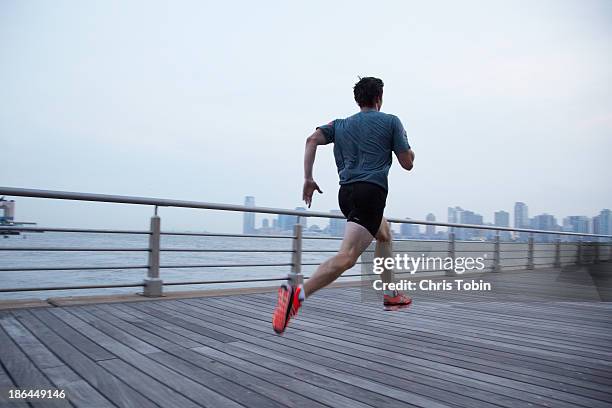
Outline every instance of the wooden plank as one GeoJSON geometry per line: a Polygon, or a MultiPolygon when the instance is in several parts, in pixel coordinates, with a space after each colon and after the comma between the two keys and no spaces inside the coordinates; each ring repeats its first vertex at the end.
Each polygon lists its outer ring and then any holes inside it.
{"type": "Polygon", "coordinates": [[[125,385],[122,381],[100,366],[68,342],[28,311],[15,312],[17,319],[63,361],[76,373],[100,393],[119,407],[153,407],[158,406],[152,401],[147,399],[131,388],[125,385]]]}
{"type": "Polygon", "coordinates": [[[200,347],[193,350],[210,357],[224,361],[231,361],[228,356],[253,363],[285,375],[333,392],[366,404],[376,406],[397,406],[448,407],[449,405],[433,400],[367,380],[345,374],[339,371],[316,367],[312,371],[310,364],[304,361],[288,361],[278,356],[271,358],[244,351],[230,343],[226,343],[215,349],[205,346],[200,347]],[[308,369],[301,368],[306,364],[308,369]]]}
{"type": "MultiPolygon", "coordinates": [[[[308,397],[320,397],[313,387],[295,387],[300,381],[289,381],[281,374],[276,375],[277,383],[269,382],[247,372],[240,371],[235,368],[207,358],[190,350],[172,348],[163,350],[181,359],[200,368],[232,381],[287,406],[293,407],[310,408],[322,407],[323,405],[308,397]],[[299,392],[304,393],[303,397],[299,392]]],[[[141,319],[149,319],[154,327],[158,325],[190,337],[200,342],[204,341],[209,345],[217,345],[221,342],[188,331],[181,327],[144,313],[134,312],[141,319]]],[[[341,396],[330,397],[324,392],[322,397],[324,401],[338,399],[342,400],[341,396]]],[[[153,353],[149,357],[158,360],[158,354],[153,353]]],[[[159,354],[165,359],[171,358],[169,354],[159,354]]],[[[347,406],[354,406],[351,401],[347,406]]],[[[121,307],[122,311],[128,308],[121,307]]]]}
{"type": "MultiPolygon", "coordinates": [[[[574,390],[602,399],[610,398],[610,394],[601,392],[595,386],[594,389],[589,391],[581,388],[577,388],[574,390]]],[[[414,381],[418,381],[418,376],[419,366],[411,365],[410,372],[410,380],[414,381]]],[[[326,344],[320,345],[320,349],[314,348],[310,348],[310,353],[316,354],[319,351],[324,352],[334,345],[326,344]]],[[[245,337],[244,341],[256,344],[260,344],[267,341],[253,336],[249,337],[245,337]]],[[[345,361],[353,355],[360,353],[353,349],[351,349],[347,354],[349,355],[334,356],[341,361],[345,361]]],[[[291,350],[296,354],[300,354],[301,347],[307,346],[302,343],[300,344],[295,344],[291,350]]],[[[440,386],[445,389],[453,389],[453,384],[446,382],[450,379],[446,378],[445,381],[440,383],[440,386]]],[[[373,355],[372,361],[367,361],[368,366],[376,363],[380,358],[380,356],[373,355]]],[[[530,395],[535,400],[530,402],[537,402],[542,397],[527,393],[523,393],[522,395],[530,395]]],[[[271,335],[268,339],[276,342],[280,342],[282,338],[271,335]]],[[[423,380],[423,384],[431,384],[432,380],[431,377],[428,377],[423,380]]],[[[302,342],[307,341],[299,333],[294,336],[302,342]]],[[[394,369],[396,364],[392,362],[391,367],[387,367],[387,369],[394,369]]],[[[460,383],[465,383],[467,380],[465,377],[460,379],[460,383]]],[[[245,325],[244,321],[240,321],[238,324],[245,325]]],[[[269,349],[274,349],[274,347],[270,345],[269,349]]],[[[471,393],[478,392],[472,390],[469,392],[471,393]]],[[[455,349],[456,353],[461,351],[455,349]]],[[[206,303],[211,303],[208,299],[206,303]]],[[[482,383],[478,386],[482,388],[482,383]]],[[[219,311],[219,313],[224,313],[223,311],[219,311]]],[[[584,381],[583,385],[588,383],[584,381]]],[[[286,333],[285,338],[289,335],[286,333]]],[[[563,389],[567,390],[568,386],[563,389]]],[[[340,365],[341,367],[341,363],[336,363],[340,365]]],[[[401,376],[399,373],[397,375],[401,376]]]]}
{"type": "Polygon", "coordinates": [[[175,313],[170,309],[165,308],[163,302],[158,302],[160,303],[143,305],[144,304],[133,305],[137,310],[146,312],[169,321],[172,321],[176,324],[187,329],[195,332],[207,337],[223,342],[227,342],[238,341],[239,339],[229,335],[218,327],[212,326],[212,327],[203,325],[201,321],[193,318],[175,313]]]}
{"type": "Polygon", "coordinates": [[[175,406],[189,408],[193,408],[200,407],[200,405],[168,387],[164,383],[162,378],[158,381],[123,361],[119,359],[113,359],[99,362],[99,364],[108,370],[131,387],[154,400],[162,407],[173,407],[175,406]]]}
{"type": "Polygon", "coordinates": [[[26,408],[30,406],[25,401],[21,400],[9,399],[9,390],[13,390],[17,388],[5,370],[3,364],[0,363],[0,406],[5,407],[9,407],[26,408]]]}
{"type": "MultiPolygon", "coordinates": [[[[286,406],[270,398],[263,396],[256,392],[237,383],[232,382],[220,376],[214,374],[199,367],[165,352],[150,354],[149,357],[171,369],[192,380],[208,387],[225,396],[229,396],[237,402],[245,406],[254,406],[264,408],[280,408],[286,406]]],[[[312,406],[313,401],[309,401],[309,405],[312,406]]]]}
{"type": "MultiPolygon", "coordinates": [[[[522,376],[513,373],[502,376],[508,379],[519,379],[530,384],[534,382],[539,383],[543,387],[551,387],[560,391],[571,387],[565,386],[561,387],[553,381],[543,378],[539,379],[528,376],[522,376]]],[[[338,330],[336,334],[331,328],[317,331],[325,336],[333,336],[340,339],[349,339],[352,343],[355,340],[344,330],[338,330]]],[[[468,362],[470,364],[461,364],[461,366],[472,370],[486,372],[494,375],[498,375],[505,372],[503,366],[500,366],[497,371],[485,370],[481,367],[468,362]]],[[[364,338],[363,344],[380,344],[382,340],[373,336],[364,338]]],[[[388,343],[387,350],[397,352],[404,354],[401,347],[394,343],[388,343]]],[[[448,360],[440,360],[428,354],[424,358],[428,360],[438,361],[448,365],[448,360]]],[[[545,388],[536,388],[541,395],[543,391],[546,395],[553,395],[545,388]]],[[[514,388],[523,390],[525,388],[518,382],[516,382],[514,388]]],[[[592,395],[597,393],[587,390],[582,390],[583,394],[592,395]]],[[[414,350],[417,351],[421,346],[414,345],[414,350]]],[[[416,354],[412,351],[412,355],[419,356],[424,354],[422,353],[416,354]]],[[[460,354],[461,350],[455,350],[455,354],[460,354]]],[[[316,330],[309,329],[310,331],[317,332],[316,330]]],[[[453,357],[451,355],[447,357],[453,357]]]]}
{"type": "Polygon", "coordinates": [[[42,369],[63,366],[64,364],[33,335],[12,316],[8,316],[6,317],[0,318],[0,325],[13,340],[17,344],[39,369],[42,369]]]}
{"type": "Polygon", "coordinates": [[[51,380],[55,384],[57,388],[65,390],[66,395],[69,399],[76,407],[89,408],[111,408],[116,406],[110,400],[102,396],[100,393],[68,367],[64,365],[45,369],[43,371],[51,380]]]}
{"type": "MultiPolygon", "coordinates": [[[[16,387],[22,390],[29,390],[56,389],[53,385],[36,367],[5,332],[3,328],[0,328],[0,343],[2,346],[2,351],[0,354],[0,361],[7,372],[13,380],[16,387]]],[[[74,406],[66,399],[38,399],[35,398],[26,400],[34,407],[69,407],[74,406]]]]}
{"type": "Polygon", "coordinates": [[[32,310],[31,312],[48,326],[53,327],[56,332],[73,346],[92,359],[96,361],[113,358],[114,356],[106,350],[98,345],[58,319],[47,310],[49,309],[43,310],[32,310]]]}
{"type": "MultiPolygon", "coordinates": [[[[136,344],[131,340],[127,340],[131,336],[108,324],[97,324],[101,329],[95,328],[89,324],[98,321],[95,317],[81,309],[69,308],[70,312],[63,310],[54,310],[55,314],[65,322],[75,328],[79,328],[83,334],[112,351],[112,352],[123,361],[109,360],[99,363],[134,388],[145,393],[148,387],[157,387],[158,380],[165,384],[164,388],[151,395],[156,395],[156,401],[165,401],[176,397],[181,406],[196,406],[195,401],[206,406],[235,408],[241,406],[231,399],[205,387],[150,359],[122,342],[127,341],[132,345],[136,344]]],[[[137,348],[143,350],[142,345],[138,343],[137,348]]]]}
{"type": "Polygon", "coordinates": [[[131,334],[136,335],[143,340],[161,349],[165,348],[168,344],[172,345],[176,345],[187,348],[197,347],[201,344],[181,335],[162,327],[154,325],[135,317],[116,308],[107,305],[95,309],[92,313],[97,317],[114,324],[119,327],[123,327],[126,330],[130,330],[131,334]]]}
{"type": "MultiPolygon", "coordinates": [[[[542,397],[538,395],[522,392],[520,396],[531,395],[531,402],[537,402],[542,400],[542,397]]],[[[609,398],[610,396],[609,394],[601,393],[597,391],[591,391],[590,394],[597,394],[598,397],[603,398],[609,398]]],[[[263,340],[260,339],[251,337],[252,338],[245,338],[244,342],[245,341],[255,343],[259,343],[263,340]]],[[[300,341],[304,341],[304,337],[300,334],[296,334],[296,336],[300,341]]],[[[416,369],[418,371],[419,366],[412,365],[410,365],[411,371],[416,369]]],[[[346,356],[342,357],[339,357],[339,360],[346,361],[346,356]]],[[[349,354],[354,354],[356,351],[351,349],[349,354]]],[[[452,383],[445,388],[452,389],[452,383]]],[[[330,348],[329,344],[328,344],[321,347],[330,348]]],[[[466,381],[465,377],[460,380],[464,383],[466,381]]],[[[295,349],[299,351],[300,346],[296,346],[295,349]]],[[[516,390],[513,395],[515,396],[517,395],[516,390]]],[[[210,300],[207,300],[206,303],[210,303],[210,300]]],[[[242,321],[238,324],[245,324],[242,321]]],[[[457,352],[462,352],[459,350],[454,350],[457,352]]],[[[274,335],[269,337],[274,338],[274,335]]],[[[576,390],[581,391],[581,388],[576,390]]],[[[206,308],[203,305],[202,308],[206,308]]],[[[444,370],[438,370],[442,372],[444,370]]],[[[233,343],[236,344],[241,344],[239,343],[233,343]]],[[[371,344],[376,344],[375,342],[371,344]]],[[[587,391],[583,393],[588,393],[587,391]]],[[[284,336],[288,336],[287,334],[284,336]]],[[[414,378],[411,379],[415,380],[414,378]]]]}
{"type": "MultiPolygon", "coordinates": [[[[356,333],[363,335],[370,335],[374,334],[379,337],[387,338],[393,340],[395,345],[400,340],[409,344],[413,344],[415,339],[402,339],[401,327],[407,326],[411,328],[410,332],[421,332],[432,325],[426,322],[408,325],[404,324],[400,326],[392,324],[379,322],[375,323],[368,320],[369,325],[377,324],[376,330],[362,330],[359,325],[355,324],[348,327],[344,326],[330,327],[321,330],[331,333],[338,333],[342,335],[356,333]],[[400,327],[397,331],[394,327],[400,327]],[[384,333],[389,331],[389,334],[384,333]]],[[[476,351],[473,353],[461,351],[461,353],[457,353],[457,348],[446,348],[451,358],[455,354],[471,354],[471,358],[464,360],[473,361],[480,358],[487,357],[487,351],[491,352],[490,346],[499,346],[499,342],[483,344],[482,339],[474,338],[461,338],[468,342],[484,347],[483,352],[476,351]]],[[[434,325],[431,332],[438,336],[444,336],[452,331],[446,331],[444,326],[434,325]]],[[[310,319],[308,311],[304,311],[302,315],[297,320],[310,319]]],[[[244,299],[240,302],[248,306],[232,306],[232,308],[243,307],[249,308],[248,300],[244,299]]],[[[494,354],[489,357],[492,361],[496,362],[500,360],[500,356],[494,354]]],[[[256,307],[250,307],[249,314],[253,315],[258,313],[256,307]]],[[[428,350],[432,348],[432,343],[429,339],[424,346],[428,348],[428,350]]],[[[569,371],[565,370],[568,375],[575,375],[574,370],[569,371]]],[[[505,363],[512,364],[512,358],[505,363]]],[[[609,381],[609,376],[601,377],[609,381]]],[[[267,320],[268,316],[264,315],[263,319],[267,320]]],[[[313,319],[316,319],[320,316],[317,314],[313,319]]],[[[540,355],[539,358],[545,357],[545,355],[540,355]]],[[[302,328],[305,330],[310,330],[310,328],[302,328]]],[[[542,367],[536,365],[537,369],[542,367]]],[[[459,337],[455,333],[454,337],[459,337]]],[[[556,368],[554,372],[559,372],[556,368]]],[[[563,362],[567,364],[568,360],[563,362]]],[[[219,313],[224,313],[220,310],[219,313]]]]}

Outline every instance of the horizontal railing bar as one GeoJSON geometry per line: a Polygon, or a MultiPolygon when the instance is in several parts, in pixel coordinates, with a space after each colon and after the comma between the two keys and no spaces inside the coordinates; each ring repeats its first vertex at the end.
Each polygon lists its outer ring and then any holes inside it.
{"type": "Polygon", "coordinates": [[[274,281],[287,280],[287,276],[280,278],[262,278],[250,279],[228,280],[206,281],[197,281],[175,282],[164,282],[164,286],[169,285],[175,285],[206,284],[215,284],[238,283],[259,282],[270,281],[274,281]]]}
{"type": "MultiPolygon", "coordinates": [[[[84,201],[130,204],[148,205],[162,207],[174,207],[229,211],[271,214],[280,214],[306,217],[344,219],[343,214],[337,214],[321,212],[282,209],[263,207],[252,207],[246,206],[168,199],[85,193],[5,187],[0,187],[0,195],[84,201]]],[[[388,218],[389,222],[404,224],[428,225],[484,230],[510,231],[540,234],[612,238],[612,235],[591,234],[559,231],[554,231],[506,227],[436,222],[417,220],[410,220],[395,218],[388,218]]]]}
{"type": "Polygon", "coordinates": [[[43,271],[82,270],[117,270],[115,269],[124,270],[142,269],[146,269],[149,267],[146,265],[141,265],[139,266],[119,266],[97,267],[28,267],[0,268],[0,272],[7,272],[30,271],[43,271]]]}
{"type": "Polygon", "coordinates": [[[217,237],[225,237],[248,238],[267,238],[286,239],[290,239],[295,238],[291,235],[277,235],[249,234],[215,233],[206,233],[184,232],[161,232],[160,235],[179,236],[194,236],[217,237]]]}
{"type": "Polygon", "coordinates": [[[340,240],[344,239],[342,237],[328,236],[303,236],[302,239],[305,240],[340,240]]]}
{"type": "Polygon", "coordinates": [[[0,288],[0,292],[10,292],[33,291],[40,291],[63,290],[86,289],[113,288],[132,287],[140,287],[144,286],[144,283],[134,283],[132,284],[124,284],[102,285],[90,285],[68,286],[43,287],[35,288],[31,287],[17,288],[0,288]]]}
{"type": "Polygon", "coordinates": [[[165,252],[192,252],[215,253],[242,253],[240,252],[257,253],[267,252],[276,253],[289,253],[293,252],[292,250],[272,249],[204,249],[188,248],[184,249],[178,248],[161,248],[160,251],[165,252]]]}
{"type": "Polygon", "coordinates": [[[75,251],[84,252],[147,252],[150,250],[147,248],[80,248],[58,247],[0,247],[0,251],[22,251],[43,252],[47,251],[56,252],[71,252],[75,251]]]}
{"type": "Polygon", "coordinates": [[[259,263],[252,263],[248,264],[210,264],[188,265],[160,265],[159,268],[170,269],[198,268],[208,268],[215,267],[213,268],[232,267],[259,267],[270,266],[274,267],[281,266],[291,266],[291,263],[269,263],[265,264],[259,263]]]}
{"type": "Polygon", "coordinates": [[[36,227],[6,226],[2,225],[4,226],[0,226],[0,236],[3,231],[34,232],[61,232],[84,233],[93,233],[116,234],[135,234],[150,235],[150,231],[136,230],[121,230],[99,229],[64,228],[36,227]]]}

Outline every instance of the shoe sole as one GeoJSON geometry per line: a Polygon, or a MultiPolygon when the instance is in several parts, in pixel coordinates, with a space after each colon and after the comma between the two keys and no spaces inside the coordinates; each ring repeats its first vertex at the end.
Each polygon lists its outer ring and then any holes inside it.
{"type": "Polygon", "coordinates": [[[384,305],[383,307],[384,311],[396,311],[408,308],[409,307],[413,304],[412,303],[411,301],[410,303],[398,305],[384,305]]]}
{"type": "Polygon", "coordinates": [[[293,298],[293,292],[292,288],[291,291],[284,287],[280,287],[278,293],[277,304],[273,313],[273,327],[274,331],[278,334],[282,334],[285,330],[288,324],[293,298]],[[276,321],[277,316],[284,316],[283,321],[276,321]],[[278,313],[280,307],[284,307],[284,312],[278,313]]]}

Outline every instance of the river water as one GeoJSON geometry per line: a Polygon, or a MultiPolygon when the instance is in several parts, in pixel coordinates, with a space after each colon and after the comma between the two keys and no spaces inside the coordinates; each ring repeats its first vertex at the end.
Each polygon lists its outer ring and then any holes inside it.
{"type": "MultiPolygon", "coordinates": [[[[148,252],[57,252],[35,251],[0,251],[0,268],[122,266],[147,265],[148,252]]],[[[11,288],[141,283],[146,274],[146,269],[114,269],[108,270],[32,271],[0,272],[0,288],[11,288]]],[[[31,248],[42,247],[83,248],[146,248],[148,244],[148,235],[46,232],[42,233],[30,233],[0,239],[0,247],[24,247],[31,248]]],[[[161,278],[166,282],[271,278],[282,278],[289,272],[290,266],[266,266],[262,267],[232,267],[161,269],[161,278]]],[[[270,238],[174,236],[162,235],[161,248],[220,249],[234,249],[291,250],[291,239],[270,238]]],[[[291,253],[161,252],[161,265],[229,264],[250,263],[291,263],[291,253]]],[[[60,296],[72,296],[133,293],[140,292],[142,287],[126,288],[87,289],[64,291],[0,292],[0,300],[24,298],[44,298],[60,296]]],[[[166,291],[178,291],[215,288],[270,286],[278,282],[266,282],[169,286],[164,287],[166,291]]],[[[303,249],[334,250],[339,247],[340,240],[305,239],[303,249]]],[[[311,253],[305,252],[302,259],[304,263],[320,263],[333,253],[311,253]]],[[[303,266],[303,272],[307,277],[313,272],[316,266],[303,266]]],[[[359,265],[345,274],[359,273],[361,269],[359,265]]]]}

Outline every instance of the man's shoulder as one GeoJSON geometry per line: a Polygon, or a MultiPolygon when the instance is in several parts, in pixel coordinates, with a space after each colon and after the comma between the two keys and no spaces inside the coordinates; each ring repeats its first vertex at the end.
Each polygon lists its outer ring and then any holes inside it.
{"type": "Polygon", "coordinates": [[[378,112],[383,115],[388,120],[392,122],[395,121],[399,120],[399,117],[393,114],[384,112],[378,112]]]}

